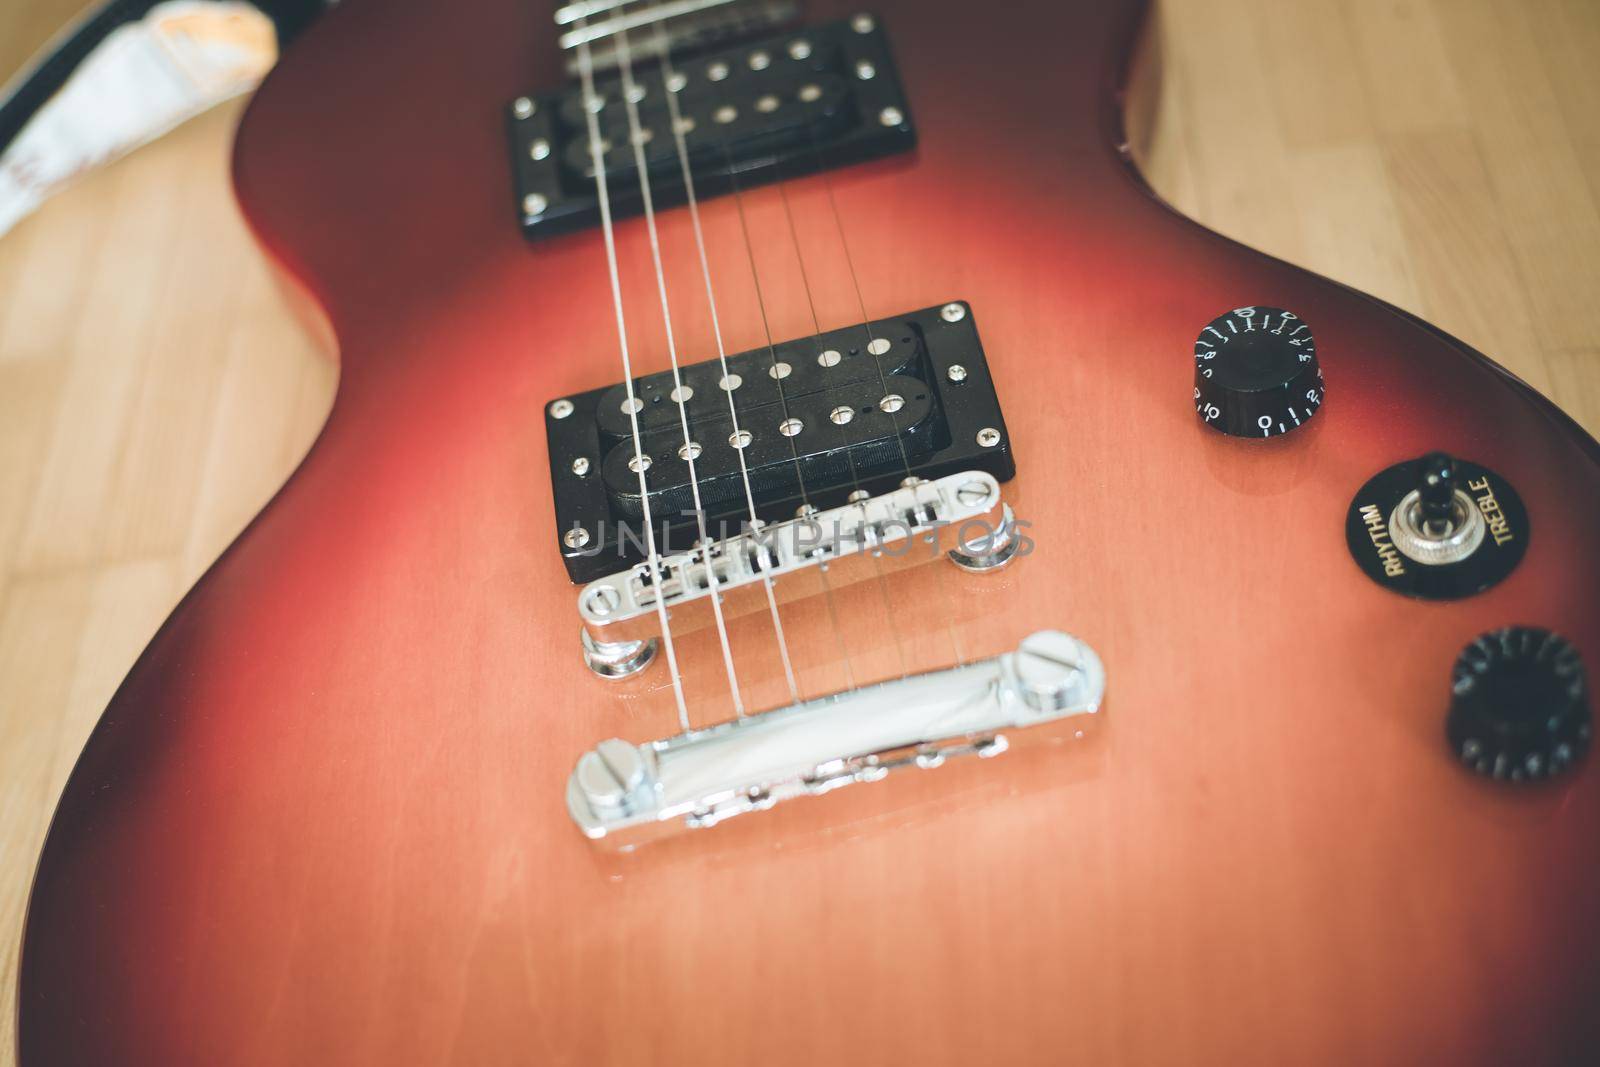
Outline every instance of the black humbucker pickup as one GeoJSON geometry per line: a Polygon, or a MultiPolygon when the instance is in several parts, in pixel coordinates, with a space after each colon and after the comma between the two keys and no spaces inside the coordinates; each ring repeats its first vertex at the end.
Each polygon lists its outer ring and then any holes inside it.
{"type": "MultiPolygon", "coordinates": [[[[697,195],[710,196],[742,187],[867,160],[910,149],[916,138],[907,102],[878,20],[850,20],[814,27],[708,55],[698,55],[673,66],[686,150],[697,195]]],[[[527,238],[566,232],[599,223],[597,190],[580,87],[574,86],[550,95],[520,98],[507,107],[507,118],[518,218],[527,238]]],[[[666,97],[669,90],[662,66],[649,62],[635,72],[639,118],[652,194],[658,208],[681,203],[687,199],[666,97]]],[[[613,215],[620,217],[642,211],[642,199],[620,79],[596,82],[603,154],[613,215]]]]}
{"type": "MultiPolygon", "coordinates": [[[[823,509],[843,505],[852,494],[880,495],[896,488],[909,476],[928,479],[980,469],[1005,482],[1016,470],[1009,438],[970,308],[952,303],[728,356],[726,374],[716,358],[680,368],[685,410],[681,415],[671,371],[639,377],[633,387],[651,516],[662,554],[691,548],[699,536],[687,459],[693,448],[696,481],[712,538],[737,534],[750,517],[739,457],[744,459],[758,518],[765,523],[791,519],[805,506],[823,509]]],[[[580,583],[619,571],[642,560],[643,515],[627,389],[620,383],[553,402],[545,410],[559,546],[572,581],[580,583]]]]}

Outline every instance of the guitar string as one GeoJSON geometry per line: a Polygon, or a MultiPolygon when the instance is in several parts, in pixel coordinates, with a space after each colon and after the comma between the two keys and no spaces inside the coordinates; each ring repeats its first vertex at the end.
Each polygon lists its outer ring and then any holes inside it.
{"type": "MultiPolygon", "coordinates": [[[[680,76],[671,64],[669,39],[663,21],[656,23],[656,46],[661,57],[663,93],[666,99],[672,135],[685,189],[688,208],[710,316],[722,383],[732,383],[720,321],[686,139],[687,131],[673,86],[680,83],[680,76]]],[[[771,575],[763,571],[761,578],[789,692],[795,704],[801,700],[771,575]]],[[[735,448],[752,531],[759,525],[745,450],[735,448]]],[[[723,388],[727,401],[734,437],[738,439],[740,428],[734,388],[723,388]]]]}
{"type": "MultiPolygon", "coordinates": [[[[773,350],[773,342],[760,277],[749,232],[743,189],[733,160],[731,145],[725,129],[719,138],[724,164],[728,172],[745,240],[745,244],[768,342],[769,353],[773,350]]],[[[887,382],[877,353],[872,350],[876,339],[870,321],[866,316],[864,301],[847,245],[843,239],[843,225],[835,208],[835,222],[840,235],[858,304],[862,312],[862,320],[868,336],[868,354],[872,358],[880,386],[880,396],[888,396],[887,382]]],[[[908,479],[915,477],[912,473],[903,434],[893,411],[884,411],[889,415],[897,447],[908,479]]],[[[804,280],[805,272],[792,215],[789,210],[786,190],[787,182],[775,182],[784,200],[784,206],[804,280]]],[[[947,631],[950,637],[953,653],[958,663],[965,663],[964,653],[955,631],[951,613],[948,609],[945,614],[947,631]]],[[[821,576],[830,595],[829,610],[832,615],[836,633],[841,633],[841,648],[848,662],[848,652],[842,641],[842,630],[838,627],[837,615],[831,599],[831,586],[824,571],[821,576]]],[[[820,162],[822,158],[820,148],[817,144],[810,123],[810,107],[806,112],[808,119],[804,122],[814,158],[820,162]]],[[[896,629],[896,651],[901,663],[902,675],[909,671],[904,649],[896,629]]],[[[947,610],[950,606],[947,589],[942,577],[935,582],[945,596],[947,610]]],[[[893,608],[884,589],[886,607],[892,626],[893,608]]],[[[846,673],[852,687],[854,683],[853,671],[847,665],[846,673]]],[[[812,310],[813,323],[819,325],[813,303],[812,310]]],[[[803,500],[809,511],[809,498],[803,500]]],[[[810,301],[809,285],[807,282],[807,296],[810,301]]],[[[798,458],[796,452],[797,474],[799,469],[798,458]]],[[[788,417],[787,406],[784,417],[788,417]]],[[[802,477],[802,496],[804,491],[802,477]]],[[[780,397],[782,389],[780,379],[780,397]]]]}
{"type": "MultiPolygon", "coordinates": [[[[687,408],[688,392],[684,386],[679,363],[645,150],[645,140],[638,114],[638,87],[633,75],[628,31],[624,28],[617,36],[617,55],[622,77],[622,95],[628,122],[628,133],[638,177],[674,386],[672,397],[677,403],[684,444],[682,455],[688,467],[692,499],[718,639],[736,716],[742,719],[746,714],[721,603],[721,596],[711,555],[712,543],[709,533],[697,474],[696,453],[699,447],[691,435],[687,408]]],[[[658,602],[665,596],[658,589],[658,602]]]]}
{"type": "MultiPolygon", "coordinates": [[[[814,106],[807,102],[803,124],[836,229],[863,326],[868,338],[866,351],[872,358],[884,397],[890,393],[879,355],[875,350],[878,346],[845,230],[842,214],[839,210],[832,181],[813,127],[814,106]]],[[[946,603],[946,628],[957,664],[964,665],[967,660],[954,624],[954,599],[949,588],[949,579],[941,572],[934,581],[946,603]]],[[[895,412],[889,414],[900,450],[903,465],[908,479],[915,478],[895,412]]],[[[795,250],[799,253],[798,236],[795,250]]]]}
{"type": "MultiPolygon", "coordinates": [[[[785,183],[780,182],[777,186],[781,201],[814,330],[819,349],[823,346],[822,329],[792,210],[785,183]]],[[[873,561],[877,584],[893,637],[902,677],[909,675],[910,666],[901,637],[899,628],[893,625],[894,610],[887,579],[880,553],[874,549],[866,549],[873,561]]],[[[848,423],[838,423],[837,428],[849,464],[853,489],[852,499],[862,491],[852,443],[845,427],[848,423]]],[[[861,532],[865,531],[868,518],[865,501],[856,503],[861,515],[861,532]]],[[[894,426],[892,413],[888,413],[894,426]]]]}
{"type": "MultiPolygon", "coordinates": [[[[791,416],[782,376],[779,371],[775,345],[755,257],[741,190],[724,131],[721,141],[732,185],[744,245],[750,267],[769,357],[769,375],[774,381],[783,415],[780,425],[789,421],[791,416]]],[[[824,600],[830,619],[830,627],[835,636],[848,689],[856,688],[855,676],[835,599],[834,591],[825,566],[819,566],[816,572],[824,593],[824,600]]],[[[809,516],[813,511],[794,437],[787,437],[802,503],[802,513],[809,516]]],[[[671,66],[670,46],[658,19],[658,44],[661,50],[663,86],[672,101],[672,91],[669,81],[676,72],[671,66]]],[[[681,147],[680,165],[689,169],[685,142],[681,147]]],[[[652,0],[651,9],[658,7],[658,0],[652,0]]],[[[676,143],[678,127],[675,123],[674,130],[676,143]]]]}
{"type": "MultiPolygon", "coordinates": [[[[781,376],[777,372],[778,364],[766,301],[755,257],[744,201],[744,195],[731,160],[731,151],[724,135],[722,142],[724,158],[730,176],[736,209],[771,364],[771,375],[776,381],[785,421],[789,419],[789,411],[781,376]]],[[[831,628],[835,635],[848,688],[856,688],[855,676],[836,605],[831,581],[825,568],[819,567],[817,573],[824,590],[831,628]]],[[[795,442],[788,438],[801,494],[803,513],[809,515],[814,511],[807,492],[795,442]]]]}
{"type": "MultiPolygon", "coordinates": [[[[688,711],[665,602],[660,590],[660,559],[654,531],[638,422],[636,400],[606,172],[601,152],[601,141],[594,88],[593,60],[586,39],[578,44],[578,62],[583,94],[581,104],[586,120],[591,161],[594,170],[613,304],[634,453],[633,466],[638,476],[647,548],[647,562],[652,578],[657,584],[656,609],[680,724],[686,732],[689,728],[688,711]]],[[[578,19],[579,28],[586,26],[587,19],[578,19]]]]}

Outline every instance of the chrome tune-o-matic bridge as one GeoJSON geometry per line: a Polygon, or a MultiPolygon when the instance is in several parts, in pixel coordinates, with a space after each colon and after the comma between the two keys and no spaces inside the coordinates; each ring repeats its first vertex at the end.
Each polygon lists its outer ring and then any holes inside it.
{"type": "MultiPolygon", "coordinates": [[[[974,571],[993,569],[1009,561],[1023,544],[1014,515],[1001,500],[998,481],[984,471],[968,471],[929,481],[916,479],[889,493],[783,522],[746,529],[710,545],[662,557],[653,569],[648,562],[590,582],[577,597],[587,657],[600,674],[620,673],[604,669],[607,648],[620,652],[656,637],[658,600],[672,613],[675,633],[693,632],[711,621],[707,605],[713,590],[724,599],[724,613],[735,616],[760,604],[741,592],[770,579],[793,575],[859,554],[874,556],[873,570],[835,575],[836,586],[870,573],[883,575],[942,553],[959,566],[974,571]]],[[[783,602],[812,594],[810,585],[797,581],[774,586],[783,602]]]]}
{"type": "Polygon", "coordinates": [[[1105,689],[1105,671],[1096,653],[1082,640],[1058,631],[1040,631],[1024,639],[1014,651],[966,665],[902,678],[801,703],[640,745],[612,738],[581,756],[568,782],[567,804],[574,821],[588,837],[631,844],[671,829],[708,827],[734,815],[763,810],[792,797],[820,794],[851,783],[877,781],[898,768],[934,768],[956,755],[995,756],[1011,746],[1009,733],[1098,712],[1105,689]]]}

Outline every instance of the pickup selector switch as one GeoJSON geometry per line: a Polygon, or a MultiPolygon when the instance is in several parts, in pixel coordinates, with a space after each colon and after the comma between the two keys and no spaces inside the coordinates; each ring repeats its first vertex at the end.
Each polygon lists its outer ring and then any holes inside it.
{"type": "Polygon", "coordinates": [[[1476,773],[1515,782],[1543,779],[1562,772],[1580,757],[1590,742],[1591,720],[1583,667],[1576,648],[1562,636],[1536,627],[1510,626],[1483,635],[1463,650],[1453,667],[1451,704],[1446,723],[1447,739],[1460,760],[1476,773]]]}
{"type": "Polygon", "coordinates": [[[1452,600],[1476,594],[1509,577],[1524,556],[1531,532],[1528,512],[1514,488],[1497,473],[1472,461],[1436,452],[1386,468],[1363,485],[1351,502],[1346,515],[1346,540],[1353,559],[1372,580],[1394,592],[1423,599],[1452,600]]]}
{"type": "Polygon", "coordinates": [[[1264,438],[1291,432],[1309,421],[1323,406],[1324,387],[1311,329],[1292,312],[1270,307],[1241,307],[1216,318],[1201,331],[1195,342],[1195,405],[1202,422],[1229,435],[1248,438],[1264,438]]]}

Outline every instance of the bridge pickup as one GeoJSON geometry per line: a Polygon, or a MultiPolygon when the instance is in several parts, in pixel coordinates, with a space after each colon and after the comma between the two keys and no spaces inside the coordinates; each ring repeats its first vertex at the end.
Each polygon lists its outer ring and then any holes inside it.
{"type": "MultiPolygon", "coordinates": [[[[690,441],[687,446],[670,371],[637,378],[633,389],[652,518],[662,556],[685,552],[699,537],[687,460],[691,447],[708,529],[720,541],[739,531],[750,518],[743,473],[747,470],[758,521],[771,524],[793,519],[803,507],[823,511],[891,492],[912,476],[929,482],[970,471],[1004,482],[1015,470],[1008,436],[970,307],[956,302],[729,356],[726,373],[715,358],[681,368],[690,441]],[[738,432],[729,409],[730,394],[737,414],[738,432]]],[[[548,404],[546,422],[560,549],[572,581],[582,583],[623,571],[644,558],[641,499],[626,389],[620,383],[548,404]]]]}
{"type": "Polygon", "coordinates": [[[707,828],[735,815],[764,810],[789,798],[825,793],[845,785],[880,780],[897,768],[933,768],[958,755],[996,756],[1009,749],[1011,733],[1098,712],[1105,691],[1105,670],[1094,650],[1082,640],[1058,631],[1043,631],[1026,638],[1015,651],[955,668],[902,678],[639,745],[616,739],[604,741],[579,758],[567,786],[568,811],[584,835],[628,846],[678,828],[707,828]]]}
{"type": "MultiPolygon", "coordinates": [[[[683,83],[676,91],[696,193],[705,198],[731,189],[735,180],[743,187],[854,163],[911,149],[916,139],[910,111],[881,27],[875,19],[843,21],[768,38],[738,48],[682,60],[673,66],[683,83]]],[[[581,89],[574,85],[554,94],[520,98],[508,105],[507,120],[518,219],[526,237],[542,237],[598,224],[599,208],[581,89]]],[[[639,117],[653,197],[659,208],[683,202],[686,196],[666,95],[670,91],[660,65],[640,63],[636,71],[639,117]]],[[[641,212],[642,201],[619,77],[597,81],[603,158],[613,213],[620,216],[641,212]]]]}

